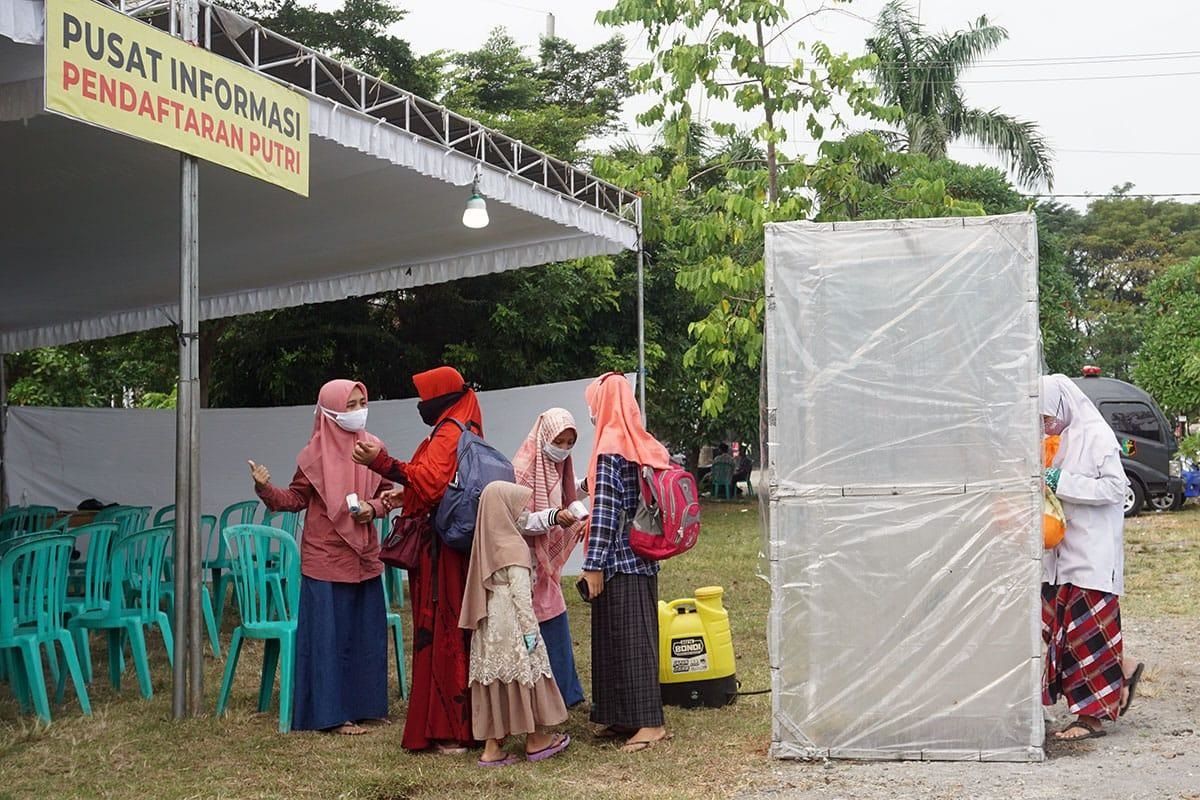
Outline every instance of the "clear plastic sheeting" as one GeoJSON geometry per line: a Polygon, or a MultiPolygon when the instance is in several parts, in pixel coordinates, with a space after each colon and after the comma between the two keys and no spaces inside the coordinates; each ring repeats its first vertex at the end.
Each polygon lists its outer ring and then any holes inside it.
{"type": "Polygon", "coordinates": [[[767,553],[773,597],[769,632],[773,681],[773,754],[780,757],[958,760],[1041,760],[1044,727],[1040,703],[1040,606],[1041,510],[1036,226],[1032,214],[993,217],[824,224],[788,223],[768,226],[766,235],[769,504],[767,553]]]}

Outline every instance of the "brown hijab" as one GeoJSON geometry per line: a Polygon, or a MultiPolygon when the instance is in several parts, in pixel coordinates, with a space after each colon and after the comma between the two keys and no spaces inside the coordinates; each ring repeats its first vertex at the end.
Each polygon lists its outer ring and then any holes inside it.
{"type": "Polygon", "coordinates": [[[495,572],[509,566],[531,567],[530,551],[517,522],[533,494],[531,489],[507,482],[493,482],[484,489],[480,497],[477,519],[459,625],[462,629],[475,630],[479,622],[487,616],[487,592],[493,588],[492,577],[495,572]]]}

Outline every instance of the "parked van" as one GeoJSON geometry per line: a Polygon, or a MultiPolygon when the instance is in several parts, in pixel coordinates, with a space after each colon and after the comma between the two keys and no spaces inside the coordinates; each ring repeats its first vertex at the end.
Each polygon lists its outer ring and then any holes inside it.
{"type": "Polygon", "coordinates": [[[1177,442],[1170,424],[1152,397],[1141,389],[1127,382],[1101,376],[1099,367],[1087,366],[1082,369],[1082,377],[1073,379],[1086,396],[1093,402],[1115,433],[1122,449],[1122,463],[1129,481],[1125,510],[1125,517],[1137,516],[1149,501],[1155,501],[1154,506],[1164,508],[1177,507],[1177,500],[1183,497],[1181,462],[1176,458],[1177,442]]]}

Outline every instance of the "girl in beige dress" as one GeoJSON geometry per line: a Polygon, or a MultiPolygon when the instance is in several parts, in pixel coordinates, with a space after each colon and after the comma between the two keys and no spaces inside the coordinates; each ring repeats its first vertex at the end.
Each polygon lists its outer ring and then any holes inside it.
{"type": "Polygon", "coordinates": [[[548,656],[532,606],[532,565],[528,546],[522,535],[522,521],[532,490],[511,483],[497,482],[488,485],[481,495],[459,627],[471,631],[469,682],[474,737],[486,744],[478,766],[508,766],[519,760],[502,749],[506,737],[524,735],[526,759],[539,762],[565,751],[570,743],[570,736],[538,731],[566,721],[568,714],[553,676],[548,656]]]}

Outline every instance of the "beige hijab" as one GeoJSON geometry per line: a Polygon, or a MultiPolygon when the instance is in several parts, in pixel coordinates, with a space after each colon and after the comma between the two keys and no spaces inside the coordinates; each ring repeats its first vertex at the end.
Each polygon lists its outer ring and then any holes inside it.
{"type": "Polygon", "coordinates": [[[479,622],[487,616],[487,592],[493,588],[492,577],[495,572],[509,566],[520,566],[531,568],[530,552],[517,522],[532,496],[532,489],[507,482],[493,482],[486,487],[480,497],[477,519],[459,625],[462,629],[475,630],[479,622]]]}

